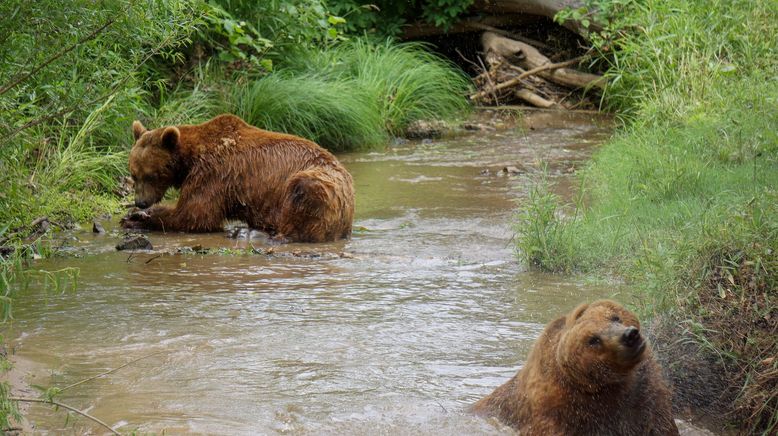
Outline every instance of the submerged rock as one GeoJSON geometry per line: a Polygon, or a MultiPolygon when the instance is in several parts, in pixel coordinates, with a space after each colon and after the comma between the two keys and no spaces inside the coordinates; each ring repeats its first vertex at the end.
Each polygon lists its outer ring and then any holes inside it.
{"type": "Polygon", "coordinates": [[[127,250],[152,250],[153,246],[147,237],[143,235],[128,235],[122,242],[116,245],[116,249],[120,251],[127,250]]]}
{"type": "Polygon", "coordinates": [[[436,139],[441,137],[448,128],[447,124],[442,121],[430,121],[418,120],[409,124],[405,132],[405,137],[411,139],[436,139]]]}
{"type": "Polygon", "coordinates": [[[92,229],[93,233],[102,234],[106,233],[105,232],[105,230],[103,226],[97,221],[93,221],[93,227],[92,229]]]}

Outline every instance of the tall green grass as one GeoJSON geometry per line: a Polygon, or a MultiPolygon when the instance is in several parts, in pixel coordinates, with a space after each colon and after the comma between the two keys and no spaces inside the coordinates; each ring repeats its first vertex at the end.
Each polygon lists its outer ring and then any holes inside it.
{"type": "Polygon", "coordinates": [[[611,65],[606,75],[609,80],[605,103],[633,121],[640,123],[683,118],[700,108],[701,102],[720,99],[733,80],[761,72],[772,81],[778,60],[778,46],[775,42],[776,28],[776,2],[769,0],[742,1],[722,0],[703,0],[681,1],[644,0],[623,2],[628,6],[620,20],[628,34],[609,47],[607,62],[611,65]]]}
{"type": "MultiPolygon", "coordinates": [[[[123,172],[126,166],[127,152],[122,147],[104,143],[94,138],[107,137],[99,132],[105,125],[103,117],[112,107],[114,98],[110,97],[88,115],[82,125],[73,127],[66,120],[62,121],[52,140],[43,140],[36,150],[36,159],[31,163],[11,165],[0,178],[5,180],[6,186],[0,199],[0,221],[12,227],[24,226],[37,217],[46,216],[63,224],[91,219],[96,213],[117,209],[118,201],[111,193],[117,182],[116,177],[123,172]]],[[[20,158],[10,151],[8,157],[15,160],[20,158]]],[[[130,135],[128,128],[126,136],[130,135]]]]}
{"type": "Polygon", "coordinates": [[[421,43],[395,43],[391,39],[379,44],[363,39],[357,39],[340,45],[331,50],[314,54],[308,53],[303,57],[309,60],[307,66],[333,79],[352,79],[378,103],[386,130],[393,135],[402,135],[409,123],[418,120],[448,120],[462,116],[470,109],[465,97],[471,83],[457,66],[431,52],[431,47],[421,43]]]}
{"type": "Polygon", "coordinates": [[[423,120],[449,120],[463,116],[470,109],[465,97],[470,84],[465,75],[452,64],[429,52],[428,47],[421,44],[372,43],[361,38],[318,52],[301,51],[287,61],[288,67],[263,78],[235,86],[230,96],[236,113],[251,123],[264,128],[274,129],[305,136],[336,150],[361,149],[384,143],[389,135],[401,136],[412,121],[423,120]]]}
{"type": "Polygon", "coordinates": [[[249,123],[265,129],[292,133],[312,140],[333,150],[356,150],[370,148],[385,143],[388,138],[382,126],[383,119],[376,103],[352,80],[331,80],[311,73],[295,74],[279,72],[235,88],[232,95],[236,113],[249,123]]]}
{"type": "Polygon", "coordinates": [[[596,153],[590,166],[584,172],[587,205],[561,205],[541,183],[518,224],[518,249],[523,260],[542,268],[559,271],[613,271],[621,274],[638,290],[644,316],[661,314],[702,326],[698,338],[731,368],[737,368],[724,383],[740,393],[731,416],[743,431],[769,434],[778,430],[778,363],[763,359],[778,354],[778,343],[770,326],[778,305],[778,149],[778,19],[778,3],[771,1],[634,1],[622,21],[628,23],[624,37],[615,43],[618,50],[608,56],[610,84],[605,95],[606,104],[619,110],[627,125],[596,153]],[[576,213],[565,216],[554,211],[575,209],[576,213]]]}

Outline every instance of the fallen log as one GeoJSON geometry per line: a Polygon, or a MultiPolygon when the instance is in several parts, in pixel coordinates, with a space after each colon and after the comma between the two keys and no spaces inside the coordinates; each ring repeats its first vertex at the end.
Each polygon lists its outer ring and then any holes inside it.
{"type": "MultiPolygon", "coordinates": [[[[484,17],[477,19],[464,19],[447,28],[439,27],[431,23],[421,22],[412,23],[403,29],[402,39],[413,39],[432,36],[472,32],[487,29],[479,28],[472,24],[478,24],[496,27],[513,27],[540,23],[545,19],[553,20],[558,12],[568,9],[579,9],[584,5],[582,0],[476,0],[468,10],[470,14],[484,17]]],[[[584,27],[580,21],[569,19],[564,22],[562,26],[587,39],[589,31],[603,29],[600,25],[594,21],[592,16],[586,16],[590,27],[584,27]]]]}
{"type": "MultiPolygon", "coordinates": [[[[471,11],[489,14],[501,15],[508,14],[522,14],[542,16],[553,20],[557,13],[564,10],[571,9],[578,9],[584,6],[584,2],[580,0],[476,0],[472,6],[471,11]]],[[[594,22],[593,17],[586,17],[590,22],[588,28],[583,26],[581,22],[571,19],[566,21],[561,25],[586,38],[590,30],[601,30],[599,23],[594,22]]]]}
{"type": "Polygon", "coordinates": [[[466,24],[474,29],[492,32],[501,35],[505,37],[524,42],[538,48],[545,49],[551,49],[548,45],[536,40],[519,35],[513,32],[506,31],[489,25],[484,24],[480,22],[470,22],[466,24]]]}
{"type": "Polygon", "coordinates": [[[536,94],[525,88],[523,88],[516,91],[515,95],[521,99],[537,107],[542,108],[550,108],[559,106],[555,102],[546,99],[536,94]]]}
{"type": "Polygon", "coordinates": [[[521,54],[521,59],[517,62],[520,66],[530,71],[538,69],[534,74],[539,73],[542,77],[561,85],[578,88],[595,87],[604,88],[605,82],[601,76],[570,69],[564,67],[570,65],[564,65],[553,68],[537,69],[546,65],[555,65],[551,60],[534,47],[526,43],[507,38],[492,32],[485,32],[482,37],[482,44],[486,52],[491,51],[501,56],[509,59],[521,54]]]}
{"type": "Polygon", "coordinates": [[[494,86],[489,92],[485,91],[481,91],[470,96],[471,101],[483,98],[491,92],[499,91],[520,84],[522,80],[534,74],[549,70],[561,68],[579,63],[582,58],[580,57],[574,59],[558,63],[548,63],[527,71],[523,72],[518,76],[494,86]]]}
{"type": "Polygon", "coordinates": [[[530,15],[510,14],[500,14],[496,15],[486,16],[482,18],[464,19],[455,23],[447,28],[440,27],[430,23],[424,22],[418,22],[412,23],[404,27],[401,38],[406,40],[422,38],[431,36],[456,34],[474,32],[479,32],[485,30],[482,26],[495,28],[513,26],[519,26],[531,24],[538,22],[537,18],[530,15]]]}

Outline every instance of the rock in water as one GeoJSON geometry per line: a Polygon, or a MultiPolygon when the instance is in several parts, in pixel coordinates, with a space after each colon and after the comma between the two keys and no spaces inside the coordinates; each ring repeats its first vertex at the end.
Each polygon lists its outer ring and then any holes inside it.
{"type": "Polygon", "coordinates": [[[147,237],[143,235],[128,235],[121,243],[117,244],[116,249],[120,251],[127,250],[152,250],[153,246],[147,237]]]}
{"type": "Polygon", "coordinates": [[[93,233],[102,234],[106,233],[105,232],[105,230],[103,226],[97,221],[93,221],[93,230],[92,228],[93,233]]]}

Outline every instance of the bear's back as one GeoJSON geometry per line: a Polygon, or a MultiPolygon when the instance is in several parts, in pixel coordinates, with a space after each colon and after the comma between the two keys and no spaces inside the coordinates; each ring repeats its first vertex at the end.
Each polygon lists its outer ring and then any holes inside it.
{"type": "Polygon", "coordinates": [[[334,155],[314,142],[295,135],[265,130],[251,125],[247,123],[239,117],[231,114],[222,114],[206,122],[195,125],[182,125],[178,127],[181,133],[181,144],[184,154],[194,159],[250,153],[258,153],[270,156],[277,155],[299,161],[301,165],[306,162],[319,166],[339,166],[334,155]]]}

